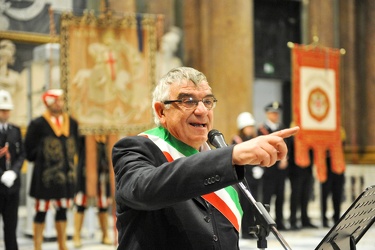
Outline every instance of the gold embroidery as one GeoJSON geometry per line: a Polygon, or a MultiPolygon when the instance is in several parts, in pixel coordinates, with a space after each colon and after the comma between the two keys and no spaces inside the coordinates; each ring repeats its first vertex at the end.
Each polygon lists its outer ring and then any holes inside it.
{"type": "Polygon", "coordinates": [[[45,169],[43,173],[42,179],[44,186],[49,187],[56,185],[62,185],[65,183],[74,183],[76,178],[75,167],[76,146],[74,138],[71,137],[66,139],[65,144],[67,155],[66,154],[67,159],[65,159],[63,141],[56,137],[50,136],[45,139],[43,148],[44,158],[45,162],[44,163],[45,169]],[[66,170],[65,162],[67,161],[69,165],[66,170]]]}
{"type": "Polygon", "coordinates": [[[58,138],[52,137],[47,137],[44,142],[43,149],[45,163],[44,161],[45,170],[43,172],[42,181],[46,187],[50,187],[54,185],[61,185],[66,182],[66,178],[64,172],[64,162],[63,147],[62,143],[58,138]]]}

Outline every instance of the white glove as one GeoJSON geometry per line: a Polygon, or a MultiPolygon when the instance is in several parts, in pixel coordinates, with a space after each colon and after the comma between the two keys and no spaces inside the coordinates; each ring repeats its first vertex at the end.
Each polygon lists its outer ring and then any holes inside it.
{"type": "Polygon", "coordinates": [[[6,186],[9,188],[13,185],[16,178],[17,178],[17,173],[16,175],[15,171],[11,170],[6,170],[8,171],[5,171],[1,177],[1,182],[6,186]]]}
{"type": "Polygon", "coordinates": [[[258,166],[257,166],[252,169],[253,175],[253,176],[255,179],[259,179],[263,176],[264,170],[264,169],[258,166]]]}

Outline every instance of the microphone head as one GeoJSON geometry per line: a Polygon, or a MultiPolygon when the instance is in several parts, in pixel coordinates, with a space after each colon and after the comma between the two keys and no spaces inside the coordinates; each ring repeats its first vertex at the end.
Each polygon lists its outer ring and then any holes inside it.
{"type": "Polygon", "coordinates": [[[220,148],[227,147],[227,145],[224,139],[224,137],[222,133],[215,129],[212,129],[208,134],[208,139],[211,145],[212,145],[217,148],[220,148]]]}
{"type": "Polygon", "coordinates": [[[213,144],[213,142],[215,138],[215,136],[223,136],[221,132],[215,129],[213,129],[209,131],[208,135],[208,139],[211,144],[213,144]]]}

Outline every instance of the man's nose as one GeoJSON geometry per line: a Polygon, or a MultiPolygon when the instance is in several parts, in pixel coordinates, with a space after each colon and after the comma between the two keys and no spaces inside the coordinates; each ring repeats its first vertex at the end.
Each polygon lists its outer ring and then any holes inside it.
{"type": "Polygon", "coordinates": [[[200,111],[201,112],[205,112],[209,110],[207,108],[202,101],[199,101],[197,105],[196,110],[200,111]]]}

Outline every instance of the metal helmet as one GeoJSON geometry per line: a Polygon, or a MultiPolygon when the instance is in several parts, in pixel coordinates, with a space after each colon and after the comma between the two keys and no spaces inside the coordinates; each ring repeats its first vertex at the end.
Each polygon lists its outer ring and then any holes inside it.
{"type": "Polygon", "coordinates": [[[239,114],[237,118],[237,126],[239,130],[243,129],[244,127],[251,126],[255,126],[255,121],[251,113],[247,112],[242,112],[244,113],[239,114]]]}

